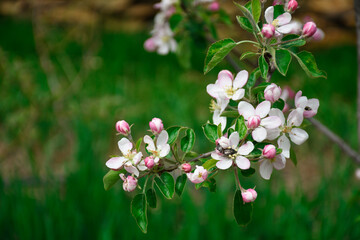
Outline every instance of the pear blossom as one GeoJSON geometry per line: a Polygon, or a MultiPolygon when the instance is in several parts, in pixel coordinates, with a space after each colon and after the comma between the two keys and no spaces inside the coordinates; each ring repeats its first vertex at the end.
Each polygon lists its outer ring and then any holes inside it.
{"type": "Polygon", "coordinates": [[[213,122],[216,126],[217,125],[221,124],[221,129],[223,132],[226,127],[227,122],[227,118],[222,116],[221,115],[227,106],[229,102],[229,100],[228,99],[218,98],[216,100],[216,103],[215,100],[213,100],[211,101],[210,110],[213,111],[213,118],[212,116],[213,122]]]}
{"type": "Polygon", "coordinates": [[[190,181],[196,184],[205,181],[208,175],[208,171],[202,166],[196,166],[196,168],[194,172],[192,173],[187,173],[187,176],[190,181]]]}
{"type": "Polygon", "coordinates": [[[249,73],[245,70],[239,72],[234,79],[233,75],[230,71],[226,70],[223,70],[219,72],[217,81],[213,84],[209,84],[207,87],[207,91],[209,95],[217,99],[222,98],[220,99],[225,99],[228,104],[229,99],[231,99],[235,101],[239,100],[243,98],[245,94],[245,90],[242,88],[247,82],[249,73]]]}
{"type": "Polygon", "coordinates": [[[271,176],[273,169],[274,168],[278,170],[285,168],[286,163],[286,159],[284,155],[283,154],[279,154],[274,157],[275,158],[270,159],[264,158],[262,159],[260,165],[259,170],[261,177],[267,180],[269,180],[271,176]]]}
{"type": "Polygon", "coordinates": [[[303,111],[300,109],[296,109],[292,111],[289,115],[286,124],[285,119],[283,112],[278,109],[274,108],[270,110],[269,116],[276,116],[281,119],[281,123],[280,127],[268,130],[267,135],[267,139],[273,140],[279,137],[278,142],[279,148],[282,149],[282,155],[287,158],[291,157],[290,156],[290,140],[294,143],[300,145],[307,140],[309,136],[305,130],[298,128],[303,122],[303,111]],[[287,133],[291,140],[286,136],[287,133]]]}
{"type": "Polygon", "coordinates": [[[163,130],[159,135],[156,140],[156,147],[154,140],[149,136],[148,135],[144,136],[144,143],[148,144],[148,146],[146,148],[152,155],[153,156],[155,165],[157,165],[158,164],[160,159],[163,158],[169,154],[170,150],[170,146],[171,145],[167,144],[168,138],[168,134],[166,130],[163,130]]]}
{"type": "Polygon", "coordinates": [[[291,21],[291,14],[287,12],[286,12],[283,14],[282,14],[275,19],[274,18],[274,8],[275,7],[271,6],[267,8],[265,12],[265,17],[266,21],[268,24],[272,24],[275,27],[277,35],[282,34],[288,34],[292,30],[292,26],[288,26],[291,21]]]}
{"type": "Polygon", "coordinates": [[[130,176],[124,177],[126,176],[122,173],[120,174],[119,174],[121,179],[125,182],[123,182],[123,187],[124,191],[131,192],[136,189],[138,180],[132,176],[130,176]]]}
{"type": "Polygon", "coordinates": [[[139,176],[139,170],[142,171],[146,170],[146,167],[141,163],[140,162],[142,157],[142,153],[140,152],[136,152],[136,150],[132,150],[133,146],[133,145],[127,138],[123,138],[118,142],[118,146],[123,155],[124,156],[110,158],[106,163],[107,167],[113,170],[119,170],[123,167],[124,167],[126,171],[137,176],[139,176]]]}
{"type": "Polygon", "coordinates": [[[115,127],[117,132],[119,132],[121,134],[126,136],[127,135],[130,133],[130,127],[128,123],[124,120],[122,120],[117,122],[115,127]]]}
{"type": "Polygon", "coordinates": [[[220,169],[224,170],[230,168],[234,162],[241,169],[250,169],[250,161],[245,156],[249,154],[253,151],[254,147],[253,142],[249,141],[238,148],[240,140],[238,132],[233,132],[229,138],[223,136],[219,139],[218,144],[217,151],[212,153],[211,156],[214,159],[219,161],[215,165],[220,169]],[[219,146],[224,151],[222,152],[218,150],[219,146]]]}
{"type": "Polygon", "coordinates": [[[257,192],[253,189],[250,188],[250,189],[245,190],[241,192],[242,197],[243,201],[247,203],[252,202],[254,202],[256,200],[257,196],[257,192]]]}
{"type": "Polygon", "coordinates": [[[272,116],[266,117],[270,111],[271,103],[268,101],[264,101],[259,104],[255,109],[249,102],[241,101],[238,106],[238,110],[239,114],[243,116],[246,121],[247,127],[252,130],[252,136],[255,141],[260,142],[266,139],[267,135],[267,129],[275,129],[281,125],[281,119],[276,116],[272,116]]]}
{"type": "Polygon", "coordinates": [[[310,118],[316,115],[320,104],[319,105],[319,100],[314,98],[313,99],[309,99],[305,96],[302,96],[302,91],[298,91],[296,94],[295,99],[295,106],[298,108],[303,110],[303,114],[305,118],[310,118]]]}

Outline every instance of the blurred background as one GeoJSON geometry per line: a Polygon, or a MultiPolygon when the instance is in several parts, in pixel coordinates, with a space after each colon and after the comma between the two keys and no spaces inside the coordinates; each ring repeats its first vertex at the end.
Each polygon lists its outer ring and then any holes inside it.
{"type": "MultiPolygon", "coordinates": [[[[85,0],[81,1],[49,0],[1,0],[0,5],[0,239],[238,239],[360,239],[360,177],[356,178],[355,172],[358,166],[312,126],[306,127],[311,137],[302,147],[294,146],[299,164],[296,168],[289,160],[284,171],[275,171],[270,181],[263,181],[257,173],[241,182],[247,187],[255,186],[259,195],[254,206],[253,221],[245,228],[238,227],[232,215],[232,200],[235,188],[232,174],[219,173],[216,194],[205,189],[197,190],[188,183],[182,199],[176,197],[169,202],[158,194],[158,207],[148,211],[149,224],[147,236],[141,233],[130,213],[132,194],[124,193],[120,181],[112,190],[104,191],[102,178],[107,171],[105,163],[109,155],[118,153],[114,124],[118,120],[125,119],[130,123],[134,123],[133,132],[136,138],[142,137],[148,128],[148,122],[154,117],[162,118],[166,127],[180,125],[194,128],[197,134],[195,151],[206,152],[214,147],[204,137],[201,127],[211,116],[208,109],[210,99],[205,90],[207,84],[215,81],[218,71],[224,67],[233,71],[225,62],[204,77],[202,70],[207,45],[196,44],[192,47],[191,68],[183,69],[174,55],[162,56],[144,51],[143,44],[148,37],[156,10],[152,7],[156,1],[124,0],[85,0]]],[[[356,78],[357,70],[353,0],[305,0],[299,2],[300,8],[296,15],[300,20],[310,16],[326,34],[324,41],[308,44],[306,48],[314,53],[320,69],[327,71],[328,79],[309,79],[295,62],[291,64],[288,78],[274,75],[274,82],[290,86],[296,91],[302,89],[305,96],[319,98],[321,104],[317,118],[357,149],[358,139],[356,132],[356,78]]],[[[248,37],[233,20],[233,26],[218,25],[220,38],[230,36],[237,40],[248,37]]],[[[221,6],[231,15],[231,19],[240,14],[231,1],[220,1],[221,6]]]]}

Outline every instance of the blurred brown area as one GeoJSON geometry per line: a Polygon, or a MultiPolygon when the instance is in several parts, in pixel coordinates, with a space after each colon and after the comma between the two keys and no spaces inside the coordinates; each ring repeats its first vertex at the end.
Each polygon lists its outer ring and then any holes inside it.
{"type": "MultiPolygon", "coordinates": [[[[152,6],[158,0],[109,0],[105,1],[101,0],[85,0],[81,1],[59,0],[7,0],[0,2],[0,14],[28,18],[36,16],[55,24],[70,24],[74,23],[92,26],[98,22],[101,21],[106,29],[126,31],[131,32],[148,30],[156,11],[152,6]]],[[[331,45],[348,42],[353,43],[355,40],[355,19],[352,0],[317,0],[311,1],[299,0],[299,8],[294,16],[298,20],[303,21],[311,17],[326,34],[326,38],[320,45],[331,45]]],[[[220,0],[222,8],[231,15],[235,23],[234,15],[239,15],[239,11],[230,0],[220,0]]],[[[225,36],[233,35],[234,38],[239,38],[244,33],[227,28],[219,28],[220,32],[220,36],[225,36]]],[[[268,1],[268,5],[273,1],[268,1]]],[[[244,3],[247,1],[238,1],[244,3]]]]}

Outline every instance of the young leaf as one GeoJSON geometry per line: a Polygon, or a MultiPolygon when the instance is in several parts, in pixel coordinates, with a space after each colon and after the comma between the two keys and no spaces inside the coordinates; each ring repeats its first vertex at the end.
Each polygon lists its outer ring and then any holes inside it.
{"type": "Polygon", "coordinates": [[[120,180],[120,178],[119,174],[124,172],[124,170],[119,171],[109,170],[108,172],[103,178],[104,189],[107,191],[108,190],[119,180],[120,180]]]}
{"type": "Polygon", "coordinates": [[[171,144],[175,143],[178,137],[179,133],[181,129],[181,127],[175,126],[168,128],[167,131],[169,136],[168,140],[168,144],[173,145],[171,144]]]}
{"type": "Polygon", "coordinates": [[[171,199],[173,197],[175,190],[175,182],[172,176],[167,172],[163,172],[160,177],[156,177],[155,180],[155,182],[161,192],[167,199],[171,199]]]}
{"type": "Polygon", "coordinates": [[[233,3],[239,8],[246,18],[250,21],[252,28],[256,33],[257,34],[260,30],[252,15],[252,13],[244,6],[242,6],[242,5],[235,2],[233,3]]]}
{"type": "Polygon", "coordinates": [[[242,170],[240,171],[243,176],[248,177],[252,176],[255,172],[255,169],[254,168],[250,168],[246,170],[242,170]]]}
{"type": "Polygon", "coordinates": [[[224,59],[226,55],[228,55],[232,49],[236,46],[236,42],[234,40],[230,39],[224,39],[214,43],[209,47],[206,58],[205,57],[204,74],[205,74],[209,72],[211,70],[219,63],[224,59]]]}
{"type": "Polygon", "coordinates": [[[238,111],[225,111],[220,115],[224,117],[235,118],[239,117],[239,115],[238,111]]]}
{"type": "Polygon", "coordinates": [[[217,135],[219,139],[222,135],[223,135],[222,130],[221,122],[217,127],[217,135]]]}
{"type": "Polygon", "coordinates": [[[242,60],[253,57],[257,55],[259,55],[259,53],[251,52],[246,52],[242,54],[240,58],[240,60],[242,60]]]}
{"type": "Polygon", "coordinates": [[[236,16],[236,18],[240,26],[245,30],[251,33],[255,32],[254,31],[250,22],[246,17],[236,16]]]}
{"type": "Polygon", "coordinates": [[[252,14],[256,23],[258,23],[261,15],[261,5],[260,0],[252,0],[251,3],[252,14]]]}
{"type": "Polygon", "coordinates": [[[291,148],[290,151],[290,158],[294,165],[297,166],[297,160],[295,151],[291,148]]]}
{"type": "Polygon", "coordinates": [[[207,123],[206,124],[202,126],[204,133],[208,140],[215,143],[215,142],[218,138],[217,127],[215,124],[207,123]]]}
{"type": "Polygon", "coordinates": [[[296,47],[304,46],[306,43],[307,42],[303,39],[299,39],[299,35],[293,34],[292,34],[285,36],[281,41],[283,42],[291,40],[297,39],[297,40],[290,42],[281,44],[281,47],[285,48],[296,47]]]}
{"type": "Polygon", "coordinates": [[[252,203],[247,203],[243,202],[241,192],[240,190],[237,190],[235,193],[233,205],[233,211],[236,222],[241,226],[245,226],[251,221],[252,213],[252,203]]]}
{"type": "Polygon", "coordinates": [[[194,145],[195,139],[195,134],[194,130],[189,128],[189,129],[186,130],[186,135],[181,140],[181,150],[186,153],[189,152],[190,152],[194,145]]]}
{"type": "Polygon", "coordinates": [[[136,151],[139,152],[140,150],[141,144],[143,139],[141,138],[140,137],[136,143],[136,151]]]}
{"type": "Polygon", "coordinates": [[[288,50],[280,49],[275,51],[275,64],[278,71],[284,76],[286,76],[290,63],[292,58],[290,53],[288,50]]]}
{"type": "Polygon", "coordinates": [[[245,117],[241,116],[236,120],[235,128],[235,132],[236,130],[239,134],[239,138],[242,139],[246,136],[247,132],[247,129],[244,118],[245,117]]]}
{"type": "Polygon", "coordinates": [[[259,58],[258,62],[260,70],[261,76],[265,79],[267,79],[267,77],[269,69],[268,63],[266,61],[263,55],[262,54],[259,58]]]}
{"type": "Polygon", "coordinates": [[[218,162],[218,161],[214,159],[210,159],[208,160],[202,165],[206,170],[210,170],[210,169],[215,167],[217,162],[218,162]]]}
{"type": "Polygon", "coordinates": [[[246,89],[252,88],[255,84],[257,79],[259,78],[261,73],[260,74],[260,69],[258,68],[256,68],[250,75],[248,79],[247,84],[245,86],[246,89]]]}
{"type": "Polygon", "coordinates": [[[207,188],[208,188],[210,192],[215,192],[216,190],[216,180],[213,178],[208,178],[207,180],[201,183],[195,184],[195,188],[198,189],[202,187],[207,188]]]}
{"type": "Polygon", "coordinates": [[[280,98],[279,100],[275,102],[272,106],[272,108],[276,108],[282,111],[284,108],[285,104],[284,100],[280,98]]]}
{"type": "Polygon", "coordinates": [[[255,94],[259,92],[263,92],[267,86],[271,84],[272,83],[265,82],[260,84],[252,90],[253,94],[255,94]]]}
{"type": "Polygon", "coordinates": [[[177,178],[175,186],[175,190],[176,194],[180,197],[181,196],[185,186],[187,179],[187,178],[186,174],[183,174],[181,175],[177,178]]]}
{"type": "Polygon", "coordinates": [[[156,194],[154,189],[153,188],[149,188],[146,192],[146,197],[148,205],[152,208],[156,208],[157,204],[156,194]]]}
{"type": "Polygon", "coordinates": [[[326,74],[325,72],[318,69],[314,56],[309,52],[305,51],[303,51],[297,54],[291,52],[293,56],[297,59],[301,67],[302,67],[309,77],[317,78],[320,77],[327,78],[326,74]]]}
{"type": "Polygon", "coordinates": [[[148,223],[147,218],[147,207],[146,198],[145,194],[137,194],[132,201],[131,206],[131,212],[136,221],[137,224],[143,233],[147,233],[147,227],[148,223]]]}

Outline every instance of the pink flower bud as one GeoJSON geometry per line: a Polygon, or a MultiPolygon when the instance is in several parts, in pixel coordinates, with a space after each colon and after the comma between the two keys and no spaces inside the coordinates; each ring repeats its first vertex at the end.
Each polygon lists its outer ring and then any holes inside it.
{"type": "Polygon", "coordinates": [[[192,172],[191,171],[191,165],[189,163],[185,163],[181,165],[181,169],[186,173],[192,172]]]}
{"type": "Polygon", "coordinates": [[[287,5],[287,9],[289,12],[293,12],[298,8],[298,4],[296,0],[290,0],[287,5]]]}
{"type": "Polygon", "coordinates": [[[150,157],[147,157],[144,159],[145,165],[148,169],[154,168],[153,167],[155,164],[153,156],[148,156],[150,157]]]}
{"type": "Polygon", "coordinates": [[[264,92],[264,96],[266,100],[272,102],[272,103],[276,102],[280,98],[282,91],[280,87],[273,83],[272,84],[266,87],[264,92]]]}
{"type": "Polygon", "coordinates": [[[213,1],[215,2],[210,3],[208,7],[209,10],[215,12],[219,10],[220,9],[220,5],[217,1],[213,1]]]}
{"type": "Polygon", "coordinates": [[[260,116],[256,115],[252,116],[251,115],[248,119],[247,123],[247,127],[250,129],[254,129],[258,127],[260,124],[261,120],[260,116]]]}
{"type": "Polygon", "coordinates": [[[246,190],[241,193],[242,195],[243,201],[247,203],[252,202],[254,202],[256,200],[257,196],[257,192],[253,189],[248,189],[246,190]]]}
{"type": "Polygon", "coordinates": [[[125,175],[124,174],[120,174],[121,179],[125,182],[123,182],[123,187],[124,191],[130,192],[136,189],[138,180],[132,176],[129,176],[125,178],[125,175]]]}
{"type": "Polygon", "coordinates": [[[276,147],[274,145],[268,144],[270,145],[266,145],[264,148],[262,153],[265,158],[269,159],[273,159],[276,155],[276,147]]]}
{"type": "Polygon", "coordinates": [[[283,0],[274,0],[272,5],[275,6],[275,5],[279,5],[283,4],[283,0]]]}
{"type": "Polygon", "coordinates": [[[312,40],[316,41],[320,41],[324,39],[325,35],[325,34],[322,30],[318,28],[314,35],[312,36],[312,40]]]}
{"type": "Polygon", "coordinates": [[[317,30],[316,24],[313,22],[308,22],[304,25],[303,29],[302,34],[304,37],[312,37],[314,35],[317,30]]]}
{"type": "Polygon", "coordinates": [[[153,118],[152,121],[149,122],[149,124],[151,131],[155,134],[159,134],[164,128],[163,124],[161,119],[157,118],[153,118]]]}
{"type": "Polygon", "coordinates": [[[149,52],[154,52],[156,50],[156,46],[155,42],[153,38],[150,38],[146,40],[144,44],[144,49],[149,52]]]}
{"type": "Polygon", "coordinates": [[[271,24],[264,24],[262,29],[262,33],[264,37],[269,39],[269,38],[273,37],[273,36],[275,33],[275,27],[271,24]]]}
{"type": "Polygon", "coordinates": [[[130,127],[128,123],[124,120],[122,120],[117,122],[115,128],[116,126],[116,131],[120,133],[120,134],[127,135],[128,135],[130,131],[130,127]]]}

